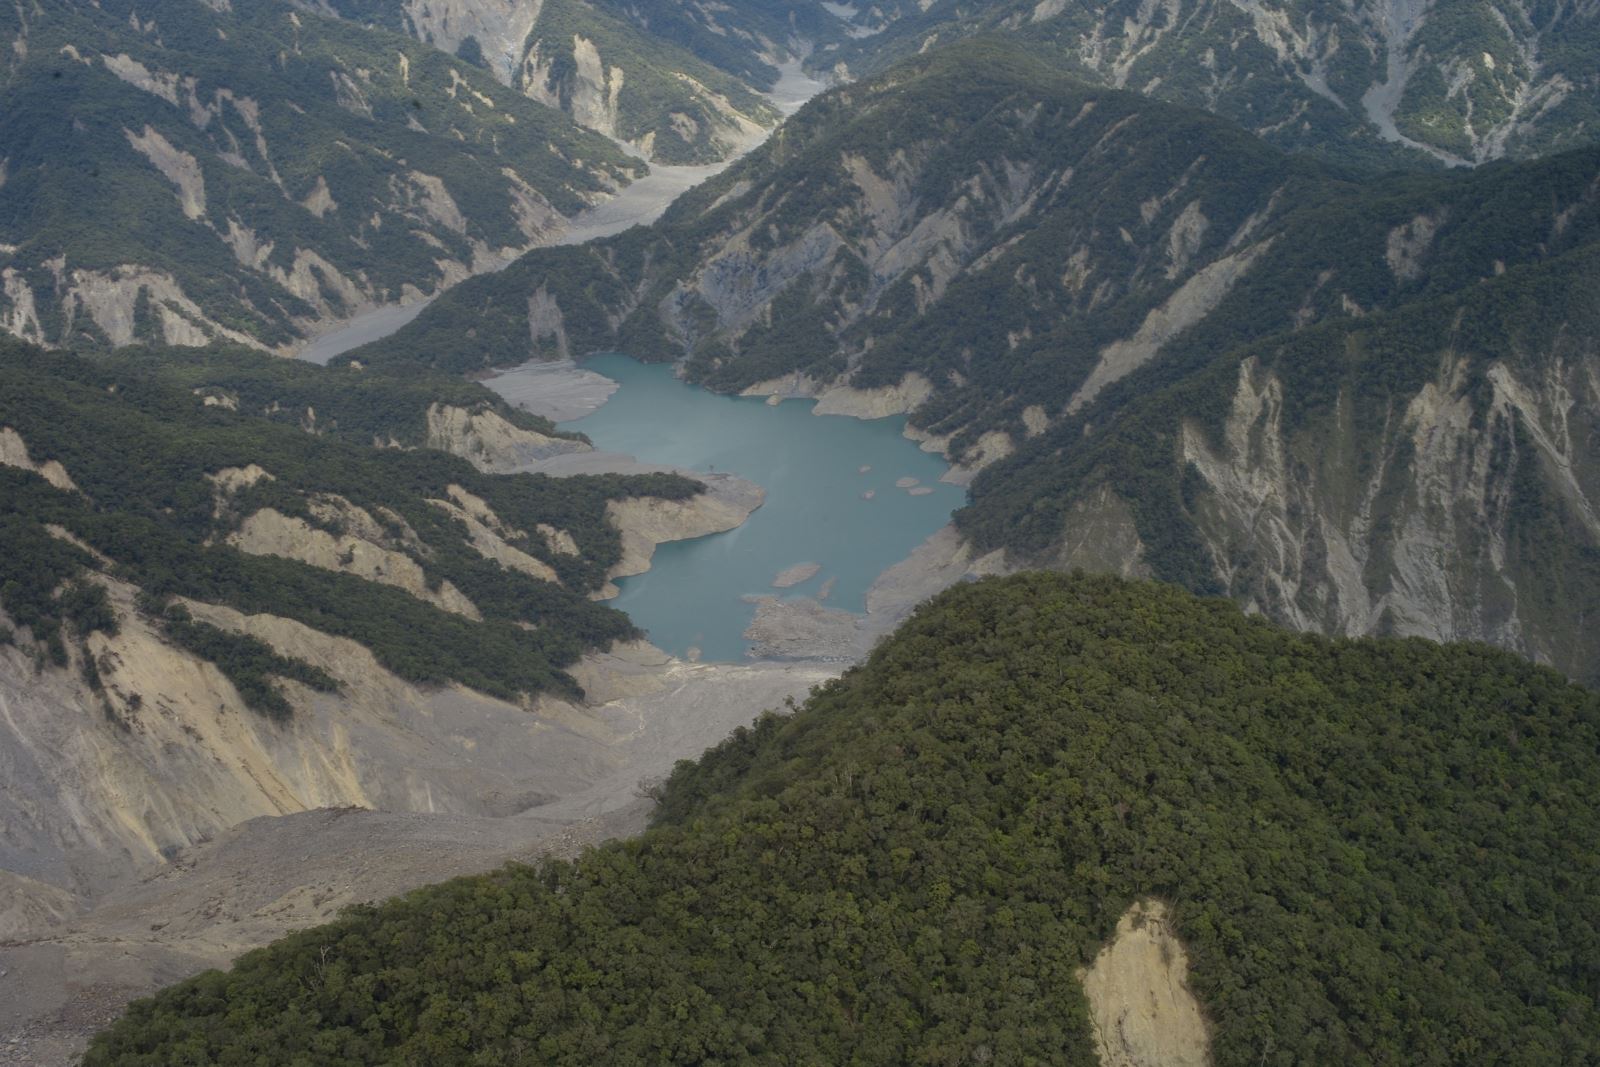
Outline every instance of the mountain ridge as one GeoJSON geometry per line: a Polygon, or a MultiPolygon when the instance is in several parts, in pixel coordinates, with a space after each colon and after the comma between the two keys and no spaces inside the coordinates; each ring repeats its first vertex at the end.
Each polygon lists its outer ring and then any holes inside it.
{"type": "Polygon", "coordinates": [[[320,326],[380,303],[419,298],[549,238],[564,219],[605,198],[645,168],[607,140],[575,127],[563,116],[500,86],[478,69],[397,35],[376,34],[272,0],[235,10],[182,0],[136,5],[116,0],[91,8],[56,1],[0,13],[0,32],[19,42],[4,60],[6,180],[0,188],[0,218],[9,242],[0,248],[1,316],[12,334],[58,346],[142,342],[201,345],[217,339],[285,352],[320,326]]]}
{"type": "Polygon", "coordinates": [[[1337,5],[1266,0],[1171,0],[1161,3],[1008,0],[975,4],[947,0],[932,4],[895,2],[860,7],[851,15],[858,32],[818,56],[847,71],[870,75],[918,51],[980,33],[1002,33],[1049,47],[1059,65],[1091,80],[1214,111],[1287,148],[1347,159],[1476,164],[1504,156],[1528,157],[1593,142],[1596,126],[1592,92],[1598,27],[1595,12],[1580,5],[1528,5],[1469,0],[1438,4],[1393,0],[1337,5]]]}
{"type": "Polygon", "coordinates": [[[655,163],[698,164],[720,161],[741,148],[754,132],[776,122],[777,114],[758,94],[777,79],[776,63],[788,55],[781,45],[747,30],[744,40],[751,53],[731,72],[725,69],[731,48],[711,52],[712,62],[702,58],[709,34],[686,11],[674,12],[670,38],[649,31],[649,19],[634,5],[586,0],[542,0],[526,5],[498,1],[401,4],[368,0],[324,0],[324,8],[361,23],[398,31],[485,66],[501,84],[570,115],[579,125],[625,143],[655,163]]]}
{"type": "Polygon", "coordinates": [[[1092,565],[1232,593],[1288,624],[1347,633],[1386,632],[1495,640],[1580,673],[1593,669],[1593,649],[1578,623],[1594,602],[1596,465],[1581,421],[1598,408],[1582,296],[1600,226],[1600,153],[1594,148],[1462,174],[1362,175],[1280,152],[1217,118],[1085,84],[987,40],[945,48],[815,100],[762,149],[683,198],[655,225],[586,248],[536,251],[494,277],[468,283],[393,337],[360,352],[361,361],[461,373],[496,364],[618,348],[645,359],[681,359],[688,378],[724,391],[811,395],[847,387],[862,413],[908,413],[914,435],[978,475],[958,524],[980,552],[1008,548],[1014,565],[1092,565]],[[1269,490],[1239,450],[1225,462],[1173,413],[1221,435],[1243,365],[1273,345],[1311,361],[1274,387],[1297,419],[1318,408],[1320,443],[1296,447],[1346,459],[1351,469],[1322,479],[1344,487],[1381,470],[1363,505],[1298,495],[1283,461],[1269,490]],[[1447,457],[1399,440],[1405,411],[1454,403],[1475,396],[1451,440],[1478,447],[1484,398],[1500,395],[1499,459],[1452,469],[1447,457]],[[1376,320],[1389,364],[1345,356],[1328,338],[1357,336],[1376,320]],[[1567,527],[1569,588],[1554,592],[1540,541],[1567,527]],[[1304,518],[1257,525],[1262,495],[1292,501],[1304,518]],[[1563,312],[1551,329],[1529,316],[1527,286],[1563,312]],[[1440,321],[1446,306],[1476,317],[1465,335],[1440,321]],[[1455,381],[1450,338],[1473,349],[1455,381]],[[1408,545],[1434,544],[1444,562],[1427,564],[1408,545]],[[1142,398],[1166,388],[1167,407],[1155,412],[1142,398]],[[1081,547],[1091,526],[1110,548],[1081,547]],[[1406,542],[1402,514],[1421,524],[1406,542]],[[1472,501],[1452,518],[1448,498],[1472,501]],[[1518,483],[1524,506],[1504,507],[1518,483]]]}

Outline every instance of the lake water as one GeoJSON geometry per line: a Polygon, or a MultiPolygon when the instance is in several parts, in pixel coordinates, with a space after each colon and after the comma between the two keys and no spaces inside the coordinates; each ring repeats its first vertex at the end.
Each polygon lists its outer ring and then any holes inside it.
{"type": "Polygon", "coordinates": [[[561,425],[587,434],[600,449],[631,454],[641,461],[737,474],[764,487],[767,501],[744,525],[728,533],[658,546],[649,572],[617,581],[622,594],[610,604],[628,613],[657,646],[680,656],[697,647],[706,660],[743,660],[750,645],[741,635],[755,614],[749,596],[817,597],[826,589],[826,606],[861,612],[872,581],[943,525],[964,500],[964,490],[938,482],[948,465],[901,435],[904,418],[869,420],[811,414],[813,401],[796,399],[769,406],[765,399],[722,396],[679,381],[667,365],[646,365],[620,355],[585,360],[584,367],[621,383],[608,402],[588,416],[561,425]],[[782,591],[772,585],[779,572],[804,562],[821,565],[816,576],[782,591]]]}

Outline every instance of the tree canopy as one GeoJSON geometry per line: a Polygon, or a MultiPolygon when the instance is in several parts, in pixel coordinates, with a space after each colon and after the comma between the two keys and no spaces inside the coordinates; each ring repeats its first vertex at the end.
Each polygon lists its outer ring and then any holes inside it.
{"type": "Polygon", "coordinates": [[[1216,1063],[1581,1063],[1600,1057],[1600,862],[1600,698],[1550,671],[1486,647],[1388,639],[1336,640],[1281,631],[1223,601],[1102,577],[1032,574],[959,586],[926,605],[864,664],[820,689],[793,715],[769,714],[671,777],[653,830],[564,862],[512,867],[360,908],[136,1004],[90,1048],[87,1064],[492,1063],[1095,1063],[1078,975],[1134,899],[1166,899],[1192,959],[1191,983],[1210,1019],[1216,1063]]]}

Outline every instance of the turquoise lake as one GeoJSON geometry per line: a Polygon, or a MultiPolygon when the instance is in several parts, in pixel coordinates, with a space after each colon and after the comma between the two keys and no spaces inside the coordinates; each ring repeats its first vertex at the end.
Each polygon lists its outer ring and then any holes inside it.
{"type": "Polygon", "coordinates": [[[816,597],[828,586],[827,606],[863,612],[866,592],[875,579],[948,521],[951,512],[964,503],[964,490],[938,482],[948,465],[902,436],[904,417],[870,420],[812,414],[813,401],[798,399],[768,405],[765,398],[724,397],[677,380],[669,367],[610,355],[585,360],[584,367],[617,381],[620,387],[602,407],[585,417],[561,425],[587,434],[601,450],[629,453],[641,461],[738,474],[766,489],[766,502],[740,528],[719,535],[658,545],[649,572],[617,581],[622,593],[609,604],[627,612],[657,646],[682,657],[695,647],[706,661],[738,661],[746,658],[750,644],[741,636],[755,614],[747,596],[816,597]],[[808,561],[821,565],[817,576],[784,591],[772,587],[779,572],[808,561]],[[915,495],[897,483],[905,478],[932,492],[915,495]]]}

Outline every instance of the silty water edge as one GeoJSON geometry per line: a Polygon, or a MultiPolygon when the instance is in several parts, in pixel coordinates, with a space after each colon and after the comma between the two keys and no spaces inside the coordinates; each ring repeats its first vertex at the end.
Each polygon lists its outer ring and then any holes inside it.
{"type": "Polygon", "coordinates": [[[798,398],[773,405],[760,398],[719,395],[678,380],[668,365],[644,365],[623,355],[606,355],[585,361],[584,369],[618,381],[620,387],[593,413],[562,426],[588,434],[598,448],[689,470],[734,473],[765,488],[767,501],[741,526],[727,533],[659,546],[647,573],[617,581],[622,593],[611,604],[628,613],[658,647],[682,657],[695,649],[708,661],[743,660],[750,646],[742,635],[755,613],[751,596],[822,597],[826,606],[861,613],[870,585],[948,521],[952,511],[964,502],[964,490],[939,482],[948,465],[903,436],[904,417],[869,420],[812,414],[813,401],[798,398]]]}

